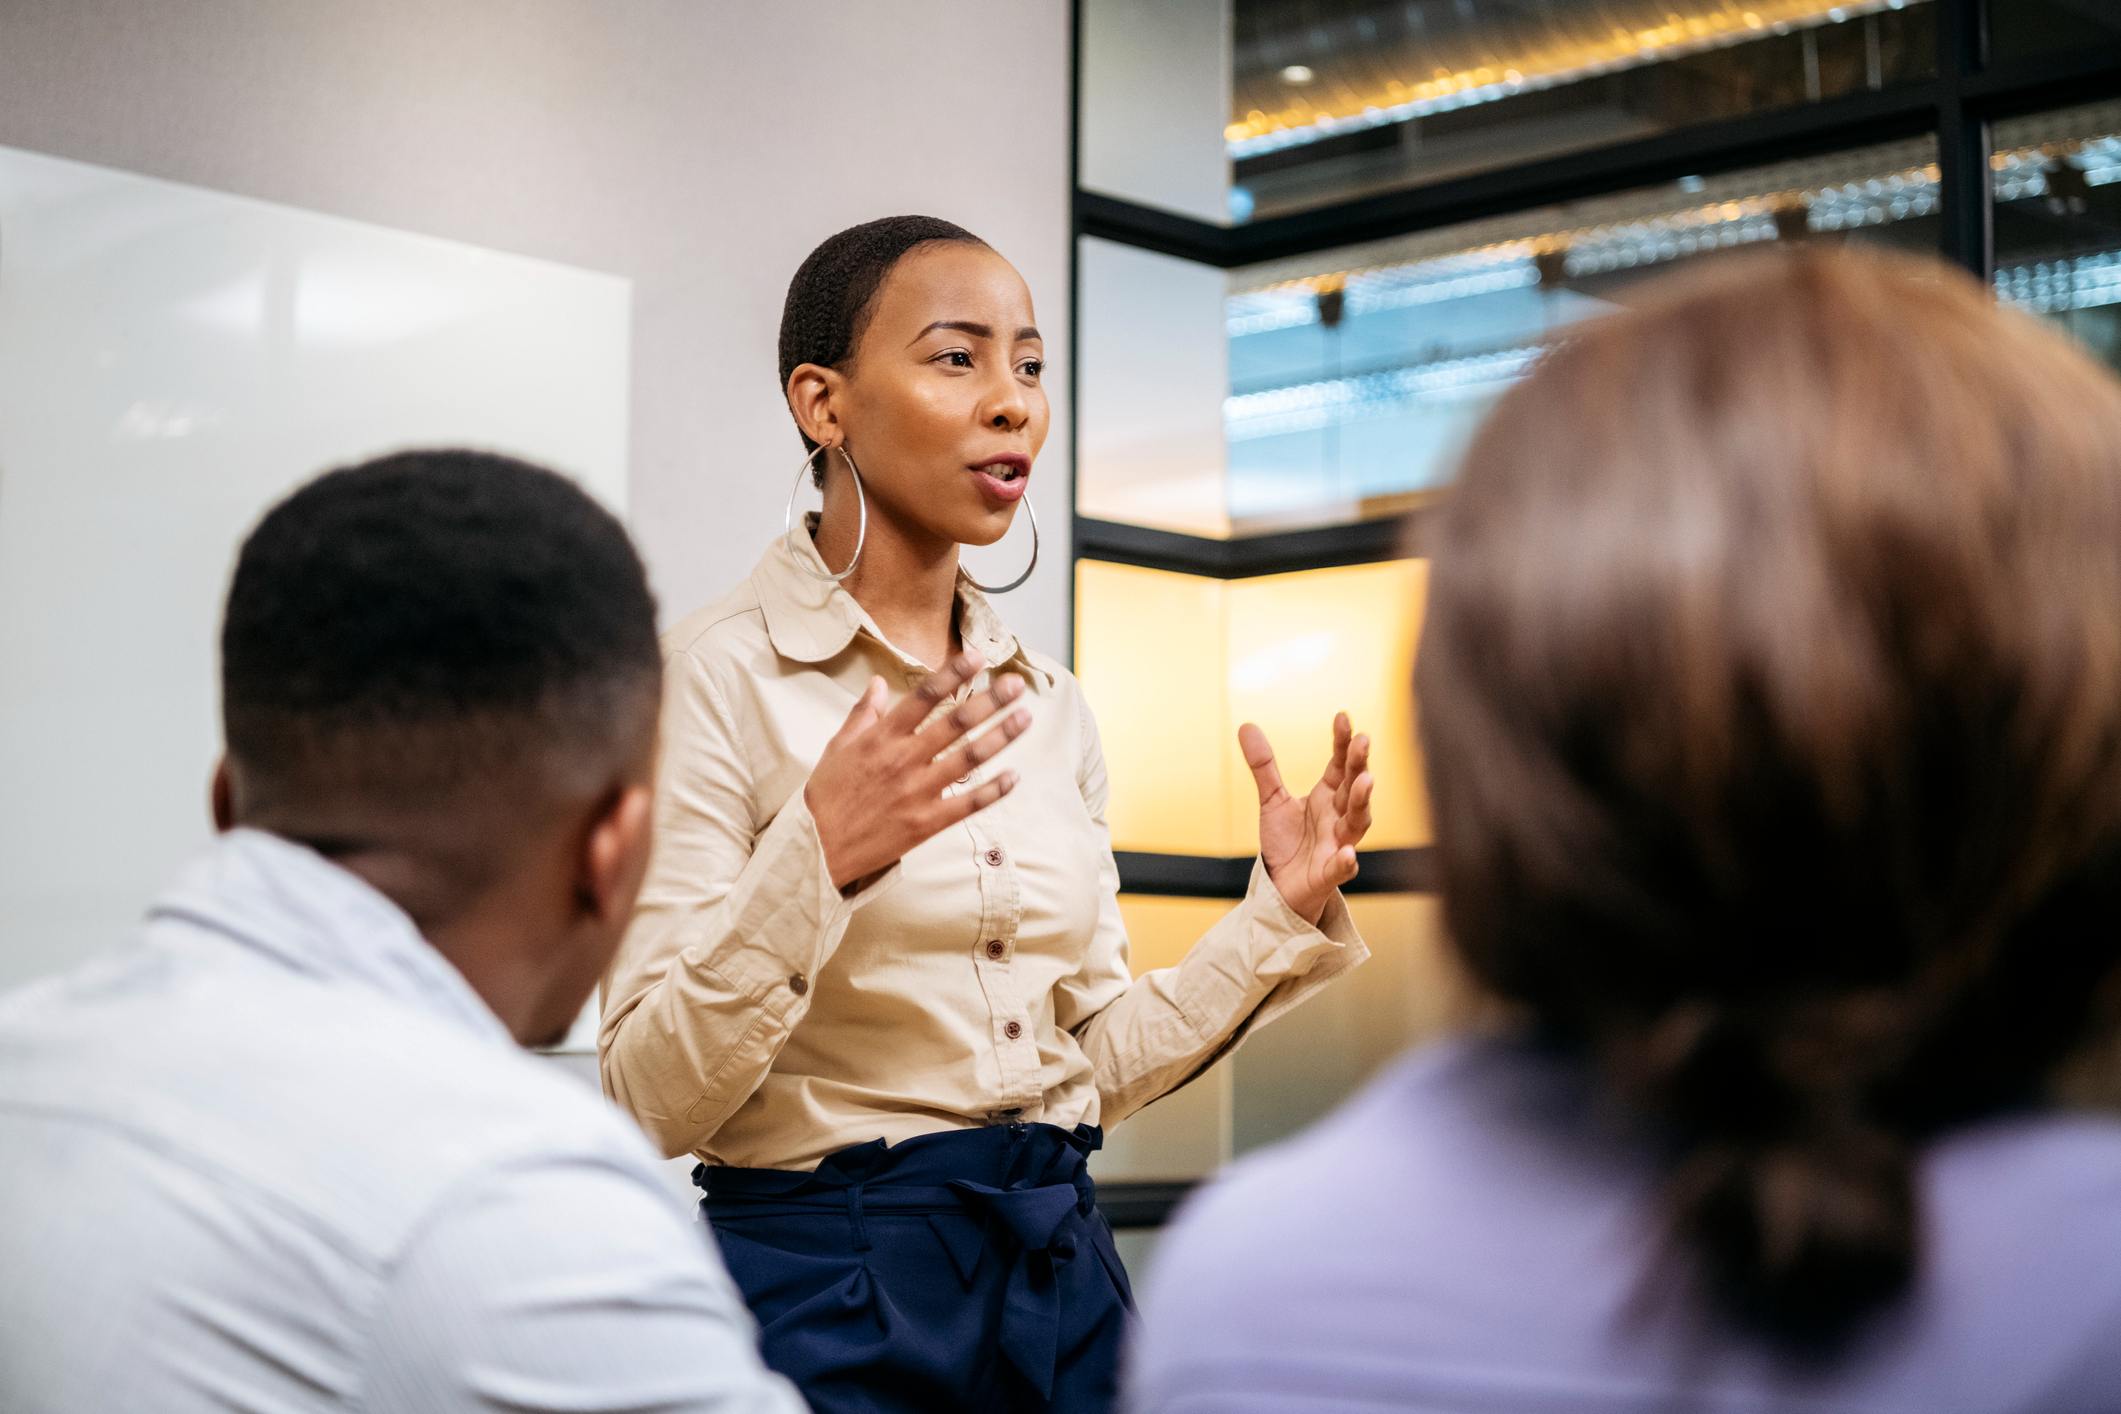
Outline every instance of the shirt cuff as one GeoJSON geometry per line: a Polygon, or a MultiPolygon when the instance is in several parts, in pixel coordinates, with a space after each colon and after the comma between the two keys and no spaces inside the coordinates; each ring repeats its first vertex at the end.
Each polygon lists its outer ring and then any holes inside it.
{"type": "Polygon", "coordinates": [[[1237,912],[1247,925],[1243,931],[1252,944],[1251,972],[1256,1002],[1217,1049],[1214,1058],[1220,1059],[1256,1028],[1269,1023],[1369,958],[1370,951],[1354,925],[1341,892],[1333,891],[1317,926],[1292,911],[1260,860],[1255,858],[1247,893],[1237,912]]]}
{"type": "Polygon", "coordinates": [[[1251,925],[1248,931],[1255,941],[1254,975],[1267,986],[1292,978],[1312,978],[1323,967],[1331,970],[1320,982],[1350,969],[1369,957],[1367,946],[1354,927],[1344,898],[1337,888],[1331,895],[1316,926],[1291,910],[1261,859],[1255,857],[1246,895],[1239,909],[1251,925]]]}

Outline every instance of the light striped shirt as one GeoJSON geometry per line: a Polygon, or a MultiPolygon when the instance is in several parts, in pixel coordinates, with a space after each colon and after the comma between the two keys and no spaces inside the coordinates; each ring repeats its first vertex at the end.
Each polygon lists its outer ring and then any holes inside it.
{"type": "Polygon", "coordinates": [[[522,1052],[465,981],[380,893],[315,854],[266,834],[227,835],[152,911],[139,946],[76,973],[0,999],[0,1402],[8,1414],[233,1410],[787,1411],[802,1408],[791,1388],[761,1367],[752,1320],[703,1232],[662,1189],[646,1142],[595,1094],[522,1052]]]}

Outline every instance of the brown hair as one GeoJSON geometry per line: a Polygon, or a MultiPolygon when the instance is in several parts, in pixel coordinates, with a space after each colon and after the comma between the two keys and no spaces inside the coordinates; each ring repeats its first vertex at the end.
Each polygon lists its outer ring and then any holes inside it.
{"type": "Polygon", "coordinates": [[[1914,1158],[1941,1128],[2033,1095],[2104,1017],[2096,998],[2121,955],[2121,386],[2072,347],[1943,266],[1875,255],[1816,251],[1733,260],[1575,336],[1505,399],[1476,440],[1441,520],[1417,678],[1448,930],[1474,976],[1582,1051],[1669,1136],[1669,1220],[1727,1310],[1792,1341],[1835,1337],[1906,1288],[1920,1253],[1914,1158]]]}

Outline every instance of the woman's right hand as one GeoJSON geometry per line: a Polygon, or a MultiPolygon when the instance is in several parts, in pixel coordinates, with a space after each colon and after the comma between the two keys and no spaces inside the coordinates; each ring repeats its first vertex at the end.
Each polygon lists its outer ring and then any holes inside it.
{"type": "Polygon", "coordinates": [[[942,714],[934,710],[986,666],[979,654],[963,651],[886,711],[887,687],[883,678],[873,678],[852,712],[821,754],[805,788],[805,800],[815,823],[833,884],[843,891],[887,869],[916,845],[998,801],[1016,785],[1017,773],[1008,770],[974,788],[945,799],[943,790],[995,755],[1030,726],[1029,710],[1018,706],[976,739],[968,734],[1023,695],[1024,684],[1016,675],[999,676],[989,688],[942,714]]]}

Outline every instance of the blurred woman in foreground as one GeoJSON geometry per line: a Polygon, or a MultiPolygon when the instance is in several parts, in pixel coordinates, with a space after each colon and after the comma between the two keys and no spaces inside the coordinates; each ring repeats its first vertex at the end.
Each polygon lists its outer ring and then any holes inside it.
{"type": "Polygon", "coordinates": [[[1475,444],[1442,522],[1417,676],[1447,924],[1464,969],[1517,1018],[1510,1027],[1425,1048],[1309,1135],[1247,1163],[1192,1207],[1157,1253],[1132,1380],[1137,1409],[2093,1410],[2121,1405],[2121,1122],[2060,1103],[2057,1084],[2110,1029],[2121,940],[2121,387],[2072,347],[1942,267],[1848,252],[1738,259],[1577,335],[1506,399],[1475,444]]]}

